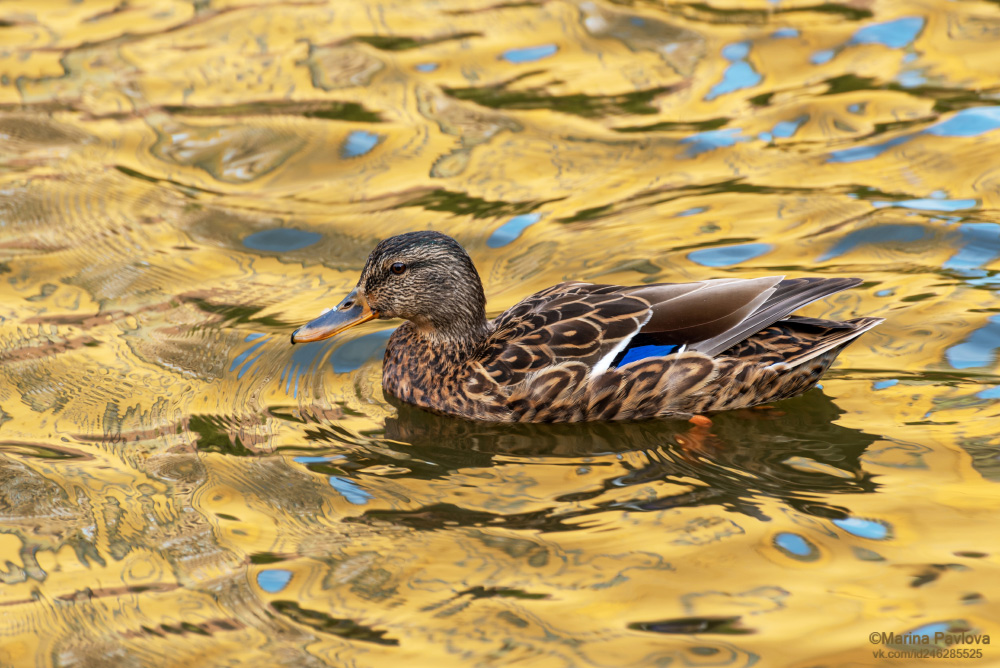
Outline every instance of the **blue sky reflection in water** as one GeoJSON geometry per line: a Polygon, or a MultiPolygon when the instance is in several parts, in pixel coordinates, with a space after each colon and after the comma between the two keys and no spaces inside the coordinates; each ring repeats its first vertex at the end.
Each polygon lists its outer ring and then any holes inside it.
{"type": "Polygon", "coordinates": [[[319,233],[293,228],[274,228],[253,233],[243,239],[243,245],[254,250],[273,252],[284,252],[306,248],[318,242],[323,237],[319,233]]]}
{"type": "Polygon", "coordinates": [[[718,97],[738,90],[750,88],[758,84],[762,80],[761,76],[746,59],[750,52],[750,45],[747,41],[728,45],[722,49],[722,56],[731,62],[724,74],[722,81],[712,88],[706,97],[706,101],[710,101],[718,97]]]}
{"type": "Polygon", "coordinates": [[[727,246],[720,246],[692,251],[687,256],[689,260],[698,264],[709,267],[724,267],[736,265],[764,255],[772,249],[771,244],[756,243],[727,246]]]}
{"type": "Polygon", "coordinates": [[[997,5],[989,2],[747,3],[519,2],[379,3],[152,2],[114,9],[96,2],[0,9],[0,299],[0,596],[5,624],[0,664],[35,666],[178,665],[400,666],[416,661],[441,668],[487,663],[636,668],[652,665],[870,665],[869,633],[974,629],[1000,637],[1000,541],[992,530],[1000,505],[1000,125],[997,5]],[[816,390],[766,409],[713,415],[706,425],[680,420],[626,425],[500,426],[451,420],[401,406],[380,389],[381,359],[396,322],[371,322],[327,341],[290,346],[289,333],[349,294],[371,248],[385,235],[438,229],[459,239],[477,263],[493,315],[562,280],[638,285],[766,275],[860,277],[862,285],[801,309],[816,318],[884,317],[887,321],[847,349],[816,390]]]}
{"type": "Polygon", "coordinates": [[[280,592],[286,588],[292,577],[292,572],[282,569],[266,569],[258,572],[257,577],[257,584],[264,590],[272,594],[280,592]]]}
{"type": "Polygon", "coordinates": [[[847,163],[873,159],[921,134],[944,137],[971,137],[994,131],[1000,127],[1000,107],[979,107],[961,110],[951,117],[920,132],[913,134],[904,134],[876,144],[837,151],[830,154],[829,162],[843,162],[847,163]]]}
{"type": "Polygon", "coordinates": [[[553,44],[546,44],[538,46],[514,49],[511,49],[504,52],[501,57],[508,62],[516,64],[534,62],[552,56],[558,51],[558,47],[553,44]]]}
{"type": "Polygon", "coordinates": [[[986,325],[972,332],[965,341],[948,349],[946,354],[949,364],[956,369],[983,368],[991,367],[997,361],[997,350],[1000,346],[1000,316],[993,316],[986,325]]]}
{"type": "Polygon", "coordinates": [[[346,139],[341,150],[341,156],[345,158],[356,158],[364,155],[370,152],[381,141],[382,137],[377,134],[361,130],[357,130],[350,133],[346,139]]]}
{"type": "Polygon", "coordinates": [[[892,49],[903,49],[911,45],[923,28],[924,20],[919,17],[906,17],[886,22],[870,24],[857,30],[844,46],[834,49],[826,49],[815,52],[810,59],[813,65],[822,65],[831,61],[842,49],[858,45],[882,45],[892,49]]]}
{"type": "Polygon", "coordinates": [[[492,248],[497,248],[505,246],[514,241],[528,228],[532,225],[538,222],[541,218],[541,214],[522,214],[513,217],[493,232],[487,241],[487,245],[492,248]]]}

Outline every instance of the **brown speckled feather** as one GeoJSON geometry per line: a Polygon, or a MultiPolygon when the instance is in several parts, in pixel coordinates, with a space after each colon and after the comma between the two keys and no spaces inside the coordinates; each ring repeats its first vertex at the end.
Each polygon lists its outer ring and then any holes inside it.
{"type": "MultiPolygon", "coordinates": [[[[385,240],[372,253],[356,289],[343,304],[363,303],[381,317],[402,317],[408,320],[390,337],[384,358],[383,387],[403,401],[437,412],[472,419],[511,422],[566,422],[604,420],[640,420],[748,407],[793,396],[812,387],[845,346],[882,321],[878,317],[839,322],[798,317],[790,314],[805,304],[861,283],[858,279],[797,278],[719,279],[693,283],[628,286],[564,283],[531,295],[489,323],[485,318],[485,296],[471,260],[454,240],[438,233],[420,232],[385,240]]],[[[322,323],[303,328],[312,335],[322,323]]]]}
{"type": "MultiPolygon", "coordinates": [[[[488,337],[462,365],[450,366],[439,351],[426,350],[423,369],[438,368],[418,386],[436,385],[441,391],[428,396],[423,390],[415,394],[394,382],[399,365],[387,351],[386,388],[403,399],[442,412],[477,419],[536,422],[649,419],[744,407],[795,395],[813,386],[843,346],[881,320],[862,319],[845,323],[792,317],[772,325],[771,318],[802,305],[789,295],[805,292],[803,299],[814,300],[819,279],[796,280],[788,287],[779,277],[752,281],[724,280],[694,284],[628,287],[574,283],[561,284],[530,296],[493,321],[488,337]],[[618,346],[639,331],[646,333],[654,320],[660,333],[667,331],[677,341],[734,339],[733,330],[752,330],[749,336],[715,357],[699,352],[697,342],[686,352],[641,360],[618,368],[594,368],[618,346]],[[768,311],[756,320],[770,325],[756,332],[742,324],[761,311],[768,311]],[[688,313],[699,292],[710,298],[695,315],[688,313]],[[724,307],[718,306],[721,291],[743,288],[726,295],[724,307]],[[671,310],[687,316],[670,318],[671,310]],[[670,329],[662,325],[673,322],[681,324],[670,329]]],[[[845,288],[854,282],[832,279],[826,290],[845,288]]]]}

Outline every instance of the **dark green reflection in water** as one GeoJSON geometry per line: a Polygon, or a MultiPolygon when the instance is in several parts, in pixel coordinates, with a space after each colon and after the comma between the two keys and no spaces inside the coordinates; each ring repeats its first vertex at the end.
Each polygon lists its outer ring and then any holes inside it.
{"type": "Polygon", "coordinates": [[[842,411],[819,390],[782,403],[775,409],[718,414],[708,429],[682,421],[655,421],[629,424],[599,423],[579,425],[497,425],[441,417],[397,402],[398,416],[386,419],[383,440],[375,448],[359,443],[355,436],[324,429],[311,432],[315,441],[351,442],[351,451],[339,449],[336,463],[309,463],[310,469],[327,474],[344,475],[376,465],[397,466],[405,453],[408,478],[441,479],[461,469],[497,466],[496,456],[533,457],[546,464],[559,460],[582,466],[603,466],[589,458],[614,454],[642,452],[644,465],[634,465],[635,458],[620,458],[615,474],[605,479],[599,489],[560,497],[545,511],[502,516],[443,503],[412,510],[369,510],[351,522],[388,521],[416,528],[484,525],[563,531],[579,528],[567,519],[614,510],[649,512],[678,507],[716,505],[763,520],[770,519],[761,511],[761,498],[777,499],[806,514],[833,519],[849,516],[845,509],[820,501],[820,495],[870,493],[878,487],[860,464],[860,456],[878,436],[835,424],[842,411]],[[660,480],[688,487],[687,491],[641,500],[599,501],[606,492],[624,487],[647,485],[660,480]],[[587,508],[568,511],[563,504],[590,501],[587,508]]]}

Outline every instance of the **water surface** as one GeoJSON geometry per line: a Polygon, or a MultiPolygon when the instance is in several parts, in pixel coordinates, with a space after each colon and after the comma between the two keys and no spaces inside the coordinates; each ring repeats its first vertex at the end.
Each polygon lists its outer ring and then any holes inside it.
{"type": "MultiPolygon", "coordinates": [[[[999,634],[1000,420],[1000,105],[1000,8],[995,2],[810,4],[799,2],[353,2],[263,3],[232,0],[88,3],[0,4],[0,565],[0,664],[24,666],[190,665],[305,666],[891,666],[872,657],[871,633],[950,629],[999,634]],[[534,291],[568,278],[628,284],[770,275],[861,276],[863,285],[805,309],[816,317],[882,316],[888,321],[849,348],[818,390],[766,409],[717,416],[709,429],[680,423],[505,428],[439,418],[387,401],[380,388],[381,353],[394,322],[370,323],[337,340],[289,347],[289,332],[343,298],[378,238],[429,227],[455,235],[476,259],[494,314],[534,291]]],[[[1000,662],[1000,648],[985,651],[971,666],[1000,662]]]]}

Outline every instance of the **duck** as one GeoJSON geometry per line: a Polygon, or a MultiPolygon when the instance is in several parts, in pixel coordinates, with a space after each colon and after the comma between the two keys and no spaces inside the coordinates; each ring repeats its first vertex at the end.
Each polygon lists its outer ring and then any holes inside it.
{"type": "Polygon", "coordinates": [[[802,306],[862,283],[859,278],[803,277],[718,278],[693,282],[627,286],[570,281],[558,284],[530,295],[491,320],[487,316],[484,286],[470,255],[454,238],[436,231],[413,231],[381,240],[370,253],[355,287],[340,303],[291,333],[291,344],[321,341],[373,319],[404,319],[386,343],[382,374],[383,391],[400,401],[435,413],[476,421],[523,423],[692,419],[719,411],[749,408],[796,396],[814,387],[842,350],[884,319],[870,316],[838,321],[793,315],[802,306]]]}

